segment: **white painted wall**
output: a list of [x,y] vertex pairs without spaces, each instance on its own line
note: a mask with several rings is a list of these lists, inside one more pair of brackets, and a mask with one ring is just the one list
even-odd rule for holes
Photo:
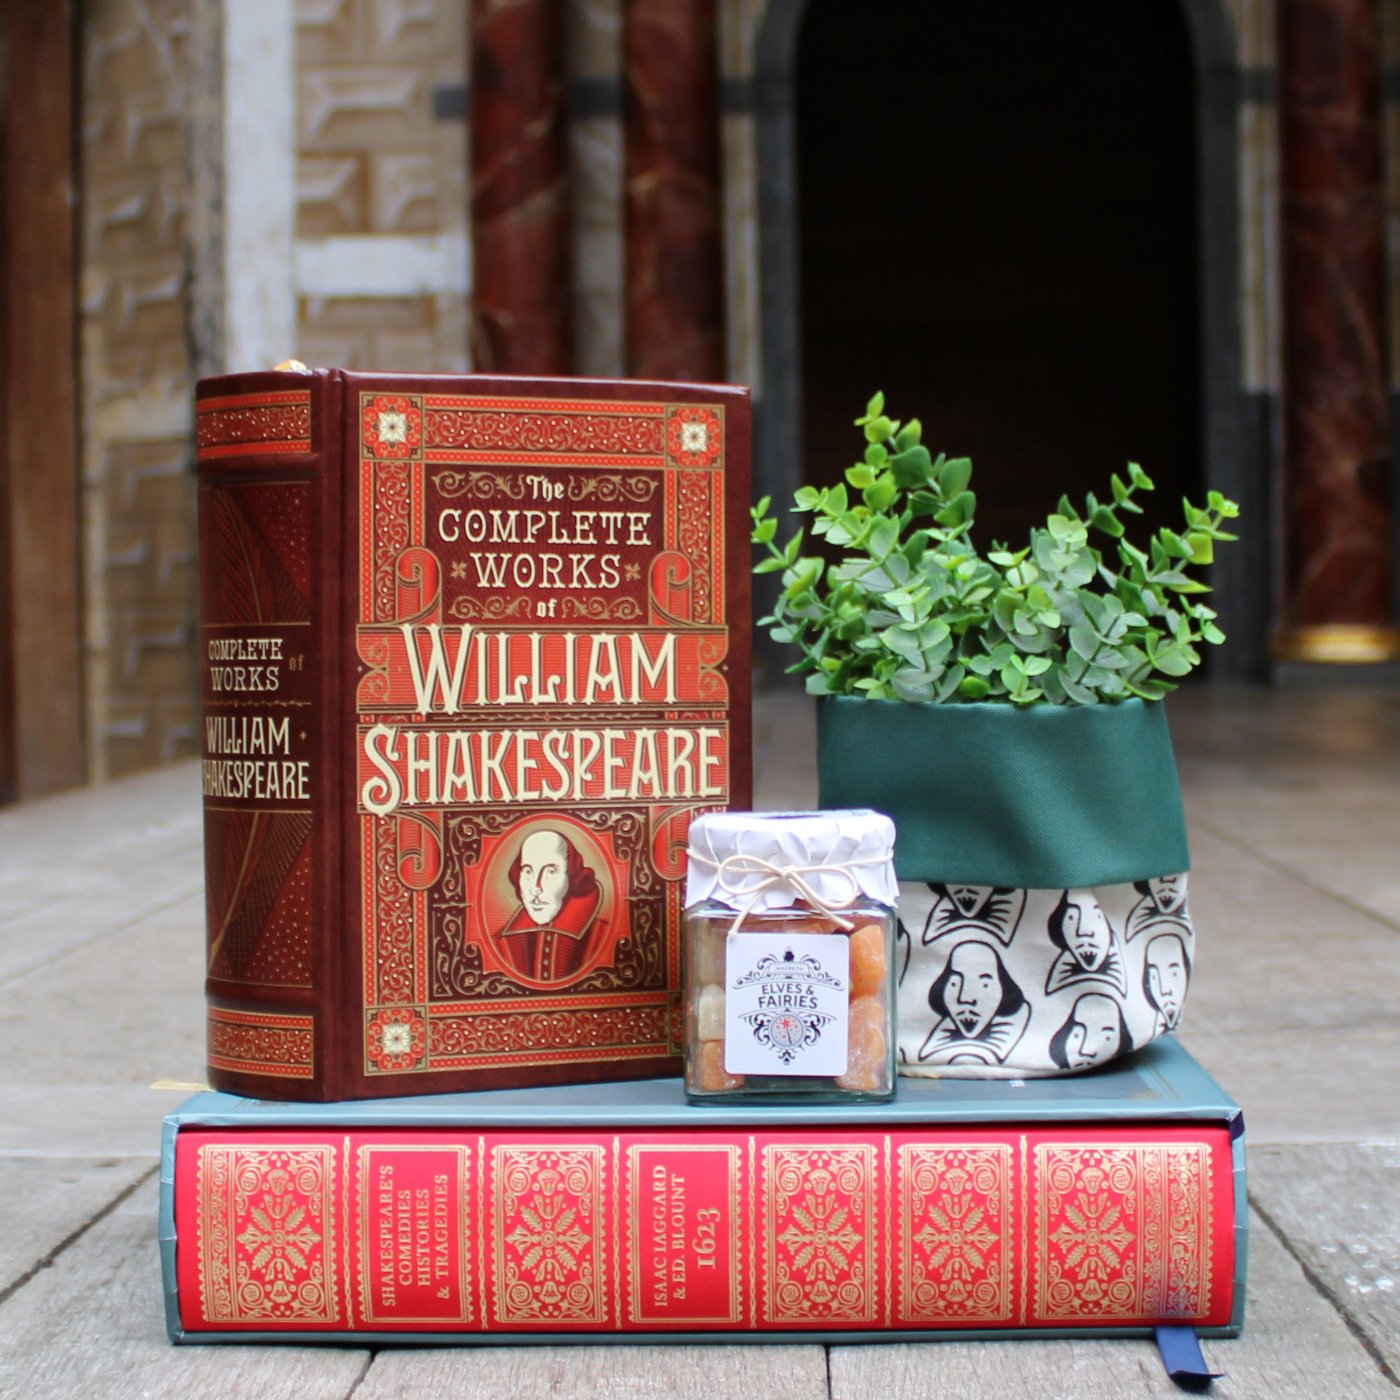
[[293,0],[223,0],[223,84],[225,367],[230,372],[270,368],[295,354],[297,314],[294,262],[296,130],[295,27]]

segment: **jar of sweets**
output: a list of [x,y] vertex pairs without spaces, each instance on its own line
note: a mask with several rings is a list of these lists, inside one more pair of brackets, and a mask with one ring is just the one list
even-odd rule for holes
[[893,867],[894,826],[888,817],[870,810],[776,814],[727,812],[701,814],[689,827],[687,906],[684,923],[687,1095],[696,1103],[740,1098],[785,1101],[889,1099],[894,1094],[893,963],[897,885]]

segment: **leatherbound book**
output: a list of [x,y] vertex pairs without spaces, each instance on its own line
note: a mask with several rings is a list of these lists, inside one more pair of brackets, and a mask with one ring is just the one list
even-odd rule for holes
[[1163,1324],[1234,1336],[1243,1321],[1246,1212],[1241,1110],[1170,1037],[1109,1068],[1061,1079],[1023,1081],[903,1080],[892,1104],[791,1107],[688,1106],[676,1078],[609,1084],[588,1091],[545,1088],[303,1106],[202,1093],[165,1120],[160,1229],[169,1334],[175,1342],[283,1341],[459,1343],[572,1339],[907,1340],[976,1335],[1146,1334]]
[[318,370],[237,375],[201,381],[197,395],[209,1074],[217,1088],[299,1101],[656,1076],[679,1067],[679,931],[687,825],[696,812],[750,802],[748,522],[750,398],[742,387],[631,382],[373,374]]

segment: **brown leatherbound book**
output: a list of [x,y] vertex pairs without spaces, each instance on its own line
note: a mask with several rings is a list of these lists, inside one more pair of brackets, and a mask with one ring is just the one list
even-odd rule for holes
[[197,421],[210,1082],[245,1096],[323,1100],[653,1076],[679,1067],[680,926],[687,827],[697,811],[750,804],[749,392],[741,387],[595,380],[377,374],[332,370],[228,375],[199,383]]

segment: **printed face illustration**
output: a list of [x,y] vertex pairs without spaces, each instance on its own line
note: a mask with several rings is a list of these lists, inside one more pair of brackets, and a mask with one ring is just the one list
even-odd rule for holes
[[1121,1022],[1117,1004],[1107,996],[1090,994],[1079,997],[1071,1012],[1072,1022],[1065,1043],[1065,1055],[1070,1068],[1086,1068],[1113,1057],[1120,1050]]
[[945,994],[946,1004],[963,1035],[972,1038],[982,1033],[995,1016],[1002,997],[1002,988],[996,955],[987,945],[975,942],[962,944],[954,950],[949,962],[949,977]]
[[1181,1013],[1189,977],[1186,953],[1181,939],[1174,934],[1163,934],[1152,939],[1146,950],[1146,990],[1150,999],[1162,1013],[1169,1025],[1175,1026]]
[[948,893],[954,904],[962,915],[969,918],[977,912],[989,891],[983,887],[953,885],[948,887]]
[[543,927],[550,925],[559,914],[569,890],[568,856],[569,848],[567,841],[559,832],[542,830],[530,834],[521,845],[518,887],[523,907],[532,922]]
[[1185,901],[1187,890],[1187,883],[1185,874],[1176,874],[1147,880],[1149,893],[1157,908],[1167,913],[1177,913]]
[[1084,904],[1069,903],[1064,912],[1063,933],[1070,953],[1083,968],[1095,970],[1102,964],[1110,949],[1112,933],[1106,917],[1098,903]]

